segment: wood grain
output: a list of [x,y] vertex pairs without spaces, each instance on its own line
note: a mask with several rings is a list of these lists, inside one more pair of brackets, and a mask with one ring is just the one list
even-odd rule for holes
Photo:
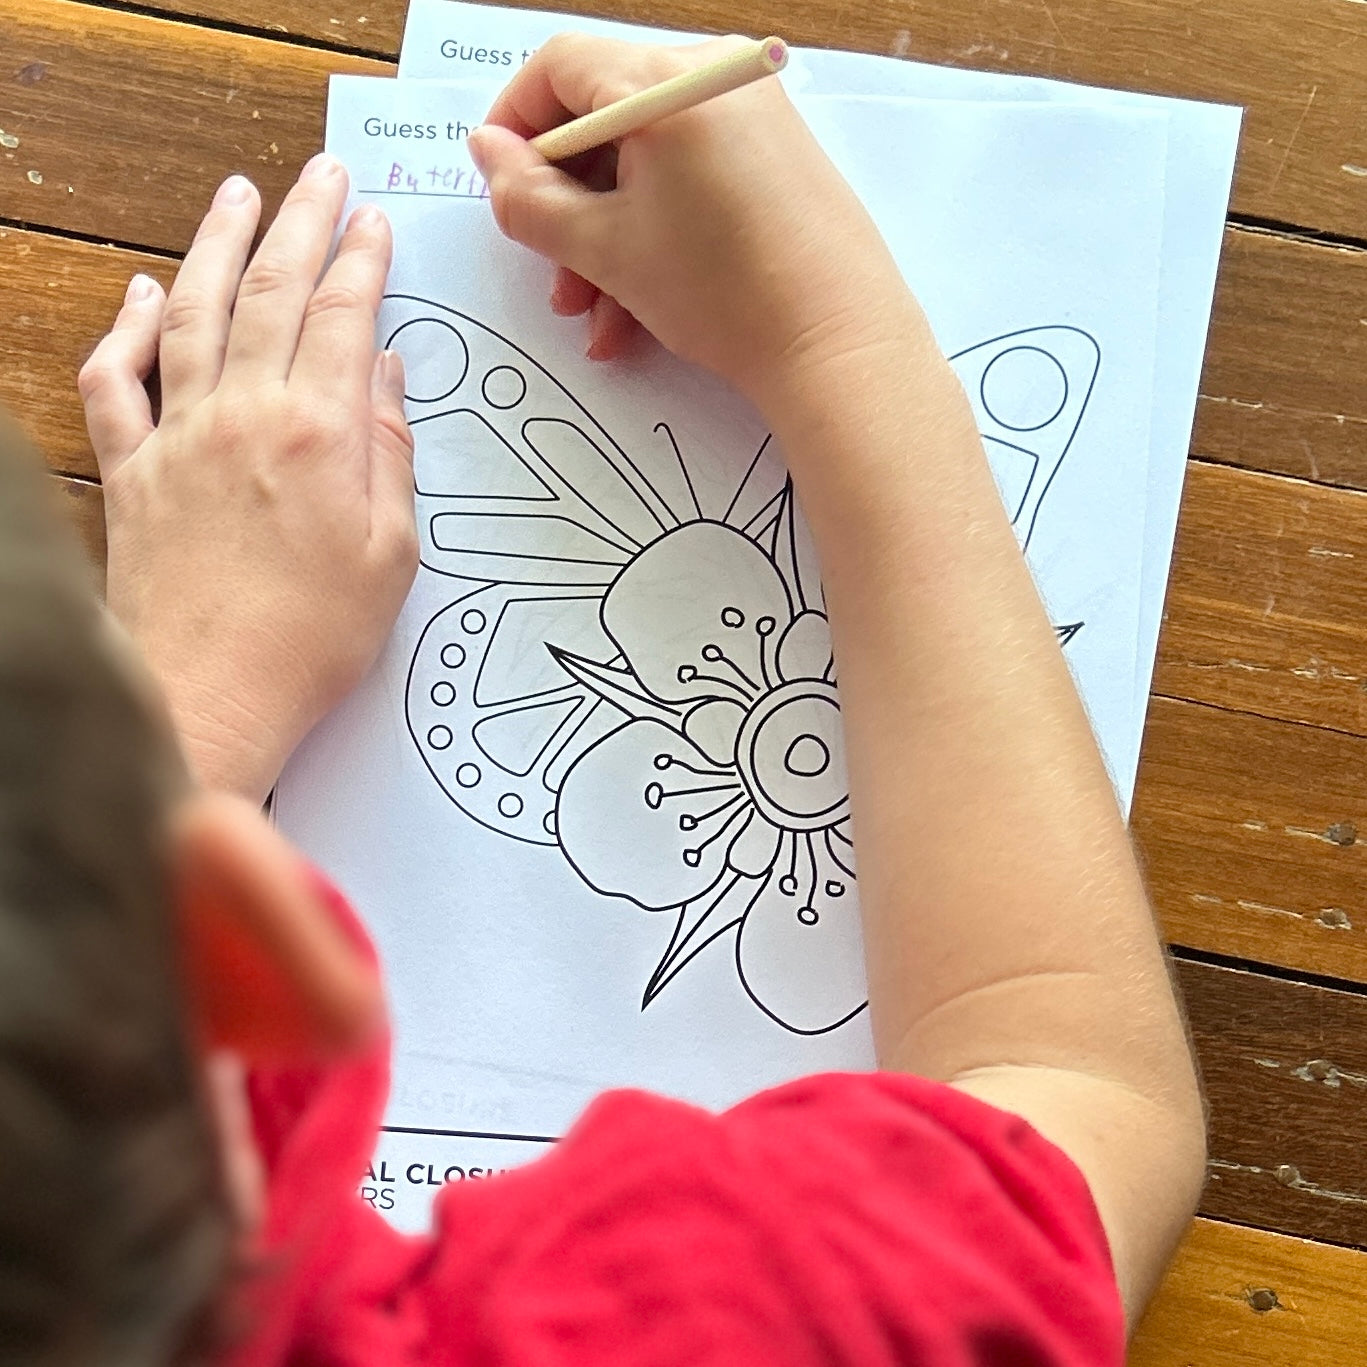
[[1367,739],[1165,699],[1155,699],[1151,704],[1131,823],[1166,939],[1175,944],[1337,978],[1367,981]]
[[409,0],[334,0],[330,3],[320,3],[316,0],[289,0],[284,5],[271,0],[155,0],[140,7],[178,17],[203,20],[261,34],[289,36],[328,46],[366,53],[390,60],[396,60]]
[[1184,996],[1210,1109],[1209,1178],[1200,1208],[1204,1214],[1292,1234],[1359,1246],[1367,1245],[1367,1168],[1361,1159],[1367,1144],[1367,996],[1200,963],[1178,962],[1177,978]]
[[1156,693],[1367,735],[1367,632],[1363,572],[1367,565],[1367,494],[1193,462],[1189,467],[1154,685]]
[[1200,1218],[1193,1225],[1134,1338],[1128,1360],[1131,1367],[1341,1367],[1359,1359],[1367,1332],[1367,1254]]
[[1259,231],[1241,230],[1226,232],[1191,451],[1197,455],[1232,464],[1362,489],[1367,487],[1367,250],[1338,248]]
[[[780,33],[793,43],[867,51],[984,69],[1017,72],[1244,105],[1248,108],[1233,204],[1242,213],[1361,238],[1367,218],[1367,131],[1367,13],[1349,0],[1212,0],[1199,4],[1127,0],[946,0],[912,10],[898,0],[864,0],[857,6],[832,6],[820,0],[750,0],[743,7],[712,0],[606,0],[590,4],[560,2],[554,7],[700,31]],[[313,0],[157,0],[157,7],[393,54],[397,52],[405,0],[319,5]]]
[[393,68],[373,61],[58,0],[0,0],[0,126],[19,144],[0,155],[0,218],[153,248],[182,252],[189,241],[216,184],[233,171],[255,178],[271,215],[303,162],[321,147],[327,75],[333,70],[385,75]]

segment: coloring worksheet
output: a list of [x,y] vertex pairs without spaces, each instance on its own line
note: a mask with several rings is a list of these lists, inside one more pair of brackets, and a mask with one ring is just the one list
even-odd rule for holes
[[[386,963],[396,1031],[395,1084],[384,1136],[362,1190],[402,1228],[419,1228],[442,1181],[478,1179],[541,1153],[603,1087],[640,1085],[716,1108],[803,1072],[872,1066],[858,920],[857,833],[851,828],[836,674],[816,552],[780,452],[759,415],[713,378],[653,347],[606,367],[583,359],[583,322],[549,313],[551,266],[499,236],[463,142],[498,88],[480,83],[333,78],[326,144],[351,170],[354,202],[375,201],[392,218],[397,250],[378,340],[404,355],[423,566],[391,640],[365,683],[302,744],[276,789],[278,825],[356,900]],[[999,490],[1125,801],[1143,713],[1135,708],[1169,121],[1145,109],[811,95],[802,111],[876,217],[970,395]],[[489,35],[473,51],[513,51]]]

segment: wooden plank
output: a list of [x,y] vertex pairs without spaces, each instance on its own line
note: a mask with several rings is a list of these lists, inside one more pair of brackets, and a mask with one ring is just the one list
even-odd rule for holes
[[1206,964],[1179,961],[1177,969],[1210,1108],[1209,1178],[1201,1203],[1201,1213],[1287,1233],[1357,1246],[1367,1245],[1367,1169],[1361,1159],[1367,1140],[1367,996]]
[[0,0],[0,51],[19,78],[0,81],[0,127],[19,142],[0,157],[0,218],[154,248],[184,250],[216,184],[234,170],[253,175],[271,214],[303,162],[321,147],[327,73],[335,70],[387,75],[393,68],[383,63],[58,0]]
[[173,16],[205,20],[267,35],[285,35],[329,46],[369,53],[396,60],[409,0],[333,0],[325,5],[309,0],[280,4],[272,0],[155,0],[140,7]]
[[1367,739],[1160,698],[1150,705],[1132,825],[1167,940],[1176,944],[1326,976],[1367,982]]
[[[823,0],[758,0],[739,11],[716,0],[619,1],[597,9],[697,29],[781,31],[792,40],[1244,103],[1249,106],[1234,205],[1241,213],[1347,235],[1361,235],[1367,209],[1367,87],[1360,77],[1367,59],[1367,11],[1344,0],[1224,0],[1195,6],[1176,0],[953,0],[916,12],[913,25],[901,0],[867,0],[857,8],[828,6]],[[0,49],[27,79],[0,84],[0,125],[22,140],[4,166],[2,215],[147,245],[174,246],[184,241],[184,211],[202,202],[204,189],[229,169],[265,168],[274,186],[317,145],[322,117],[322,77],[328,69],[384,70],[357,58],[52,0],[0,0]],[[332,29],[395,49],[402,0],[345,7],[256,0],[244,14],[239,0],[195,0],[189,10],[227,22],[276,25],[315,39]],[[174,195],[189,196],[181,215],[136,202],[154,182],[158,205]],[[27,184],[28,169],[43,174],[40,188]]]
[[1227,231],[1192,444],[1192,453],[1222,462],[1356,488],[1367,487],[1367,250],[1330,247],[1257,230]]
[[1193,1225],[1135,1336],[1128,1359],[1130,1367],[1340,1367],[1360,1358],[1367,1333],[1367,1301],[1361,1291],[1367,1283],[1367,1254],[1200,1218]]
[[1154,685],[1156,693],[1367,735],[1367,615],[1363,611],[1363,567],[1367,565],[1367,494],[1194,462],[1189,467]]

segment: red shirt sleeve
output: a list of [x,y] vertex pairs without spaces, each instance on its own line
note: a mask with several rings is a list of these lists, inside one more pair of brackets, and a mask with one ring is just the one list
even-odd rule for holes
[[958,1367],[997,1363],[1020,1367],[1103,1367],[1124,1362],[1123,1316],[1104,1235],[1085,1183],[1070,1161],[1021,1120],[944,1086],[897,1074],[843,1074],[812,1077],[764,1093],[719,1116],[640,1092],[613,1092],[596,1101],[557,1148],[537,1163],[487,1182],[447,1187],[438,1200],[434,1246],[411,1292],[422,1304],[424,1359],[436,1363],[514,1363],[542,1367],[687,1364]]

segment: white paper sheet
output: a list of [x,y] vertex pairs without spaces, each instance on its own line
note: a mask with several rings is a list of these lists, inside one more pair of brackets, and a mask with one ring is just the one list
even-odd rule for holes
[[[1149,425],[1151,450],[1146,489],[1146,535],[1131,708],[1143,718],[1161,624],[1165,591],[1241,117],[1238,108],[1083,86],[1045,79],[961,70],[871,55],[798,48],[783,79],[792,93],[1067,103],[1094,108],[1145,109],[1168,118],[1154,382]],[[481,44],[499,44],[517,64],[554,32],[568,28],[638,41],[687,42],[702,36],[547,11],[504,11],[459,0],[412,0],[399,65],[404,79],[473,75],[469,59]],[[1141,736],[1136,733],[1129,755],[1114,750],[1109,758],[1121,793],[1132,792]]]
[[[300,748],[277,788],[276,820],[362,907],[387,962],[396,1024],[395,1091],[369,1191],[402,1227],[418,1227],[440,1182],[481,1176],[539,1153],[603,1086],[642,1085],[718,1107],[787,1076],[872,1063],[863,997],[855,879],[829,650],[812,551],[759,417],[716,382],[656,349],[628,365],[596,366],[582,358],[583,324],[548,313],[549,266],[497,235],[461,133],[487,107],[488,89],[337,76],[329,100],[328,147],[351,167],[356,198],[379,202],[395,224],[396,256],[380,337],[407,358],[425,567],[375,672]],[[943,149],[914,167],[925,210],[912,210],[897,183],[910,170],[838,145],[856,110],[824,98],[809,113],[886,226],[972,393],[1019,533],[1056,621],[1087,623],[1066,646],[1105,749],[1131,736],[1134,657],[1164,149],[1162,120],[1131,114],[908,101],[876,111],[895,146]]]

